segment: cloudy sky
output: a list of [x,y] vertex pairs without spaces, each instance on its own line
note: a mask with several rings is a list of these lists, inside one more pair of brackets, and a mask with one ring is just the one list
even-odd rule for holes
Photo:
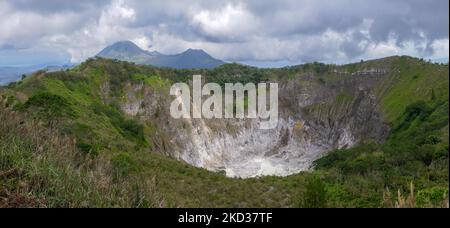
[[170,0],[80,0],[76,1],[54,0],[0,0],[0,65],[22,65],[47,62],[62,63],[71,62],[76,63],[94,55],[107,45],[122,40],[131,40],[144,49],[155,50],[168,54],[178,53],[190,48],[203,49],[215,57],[228,61],[274,66],[314,61],[333,63],[340,63],[403,54],[432,59],[448,59],[449,51],[449,0],[443,0],[255,0],[251,1],[229,0],[216,1]]

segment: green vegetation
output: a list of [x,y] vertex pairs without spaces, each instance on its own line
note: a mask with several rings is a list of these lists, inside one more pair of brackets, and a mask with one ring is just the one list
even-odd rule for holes
[[[387,189],[399,189],[404,192],[408,191],[408,183],[412,182],[418,190],[417,202],[410,206],[440,206],[448,197],[448,165],[449,161],[448,134],[448,122],[449,114],[448,99],[442,100],[431,99],[427,101],[417,101],[407,106],[403,114],[395,121],[389,137],[384,145],[369,144],[361,145],[351,149],[334,151],[327,156],[316,161],[316,169],[330,173],[330,182],[337,184],[342,183],[352,187],[352,191],[359,195],[368,195],[368,206],[376,206],[381,199],[379,193],[377,198],[377,193]],[[429,189],[433,189],[439,193],[431,194]]]
[[46,119],[58,118],[63,117],[77,117],[70,105],[68,101],[64,98],[60,96],[49,93],[39,93],[29,98],[24,104],[21,108],[26,109],[40,117]]
[[112,179],[111,174],[115,169],[114,162],[110,165],[108,156],[101,155],[95,158],[80,152],[71,138],[57,134],[55,129],[43,127],[35,121],[15,112],[3,110],[0,113],[0,133],[0,183],[0,207],[142,207],[156,207],[163,206],[164,201],[155,191],[155,184],[151,179],[135,177],[135,179],[121,178]]
[[[389,136],[384,144],[366,143],[350,149],[337,150],[316,161],[315,171],[284,177],[268,177],[244,179],[227,178],[222,173],[212,173],[175,160],[161,154],[165,141],[157,137],[157,129],[162,123],[155,123],[152,119],[144,121],[130,117],[121,111],[120,102],[127,99],[125,92],[129,85],[142,82],[154,90],[166,89],[171,83],[190,80],[193,74],[205,75],[207,81],[221,83],[234,82],[258,82],[270,80],[291,80],[302,74],[311,73],[318,76],[313,83],[326,83],[330,80],[339,80],[330,76],[328,72],[336,67],[317,63],[282,69],[259,69],[233,64],[225,65],[210,71],[163,69],[104,59],[91,59],[71,70],[51,73],[38,72],[20,82],[0,89],[0,207],[408,207],[448,207],[449,160],[448,135],[448,65],[437,65],[406,57],[395,57],[377,62],[370,61],[339,67],[350,72],[378,64],[385,64],[393,71],[400,71],[379,84],[377,90],[379,97],[380,109],[392,127]],[[333,102],[341,104],[339,110],[331,110],[338,114],[355,98],[343,91]],[[319,111],[328,107],[328,103],[310,106],[309,111]]]
[[423,100],[428,100],[432,98],[447,99],[448,101],[449,87],[448,88],[449,80],[449,72],[448,65],[431,64],[420,60],[407,57],[397,57],[392,64],[393,65],[392,70],[400,72],[389,82],[390,86],[387,92],[383,97],[382,102],[382,110],[386,115],[387,120],[391,122],[395,121],[403,112],[408,105],[416,101]]
[[306,187],[305,185],[306,191],[301,202],[300,207],[305,208],[324,208],[326,207],[327,199],[327,195],[326,188],[323,182],[317,177],[313,176],[306,180]]
[[144,131],[144,126],[136,120],[125,117],[123,113],[118,110],[118,108],[112,105],[105,105],[97,103],[90,107],[96,115],[105,116],[107,117],[109,121],[114,127],[124,138],[135,141],[138,145],[143,146],[149,146],[145,136]]

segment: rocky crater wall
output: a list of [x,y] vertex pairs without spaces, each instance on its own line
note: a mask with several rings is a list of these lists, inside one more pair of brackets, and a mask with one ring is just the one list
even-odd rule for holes
[[126,101],[122,105],[122,110],[129,115],[138,117],[144,121],[150,122],[154,125],[157,132],[153,137],[156,149],[160,152],[193,165],[213,171],[224,171],[227,176],[246,178],[267,175],[285,176],[312,169],[314,161],[335,149],[348,148],[364,141],[383,141],[387,135],[389,128],[384,122],[378,110],[374,87],[384,76],[375,77],[359,77],[349,76],[332,78],[326,81],[319,81],[316,77],[306,76],[299,76],[294,80],[283,80],[279,82],[279,109],[280,115],[277,128],[269,130],[259,130],[259,120],[255,119],[240,120],[234,119],[192,119],[176,120],[171,118],[169,113],[170,103],[174,98],[168,95],[168,91],[154,89],[144,84],[130,84],[126,86]]

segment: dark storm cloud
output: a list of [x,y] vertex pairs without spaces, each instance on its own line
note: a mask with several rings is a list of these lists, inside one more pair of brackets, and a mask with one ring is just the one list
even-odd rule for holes
[[[242,21],[242,27],[247,23],[257,22],[254,26],[258,26],[255,30],[247,31],[243,29],[240,34],[234,35],[224,34],[216,31],[209,32],[192,25],[189,20],[189,15],[181,9],[189,9],[189,5],[199,9],[206,9],[213,13],[231,4],[238,5],[241,1],[222,1],[218,3],[204,2],[195,4],[187,3],[179,7],[171,5],[170,9],[164,8],[164,4],[158,2],[146,5],[145,12],[141,11],[144,16],[140,17],[147,23],[158,22],[168,25],[166,31],[177,34],[189,40],[199,40],[219,43],[252,42],[252,36],[257,36],[288,41],[299,34],[303,36],[319,36],[329,30],[341,33],[349,33],[350,38],[345,38],[339,49],[351,58],[364,54],[369,44],[374,43],[386,42],[394,38],[397,46],[402,47],[408,42],[423,43],[426,47],[419,45],[415,48],[424,54],[430,55],[434,52],[431,45],[435,40],[448,39],[449,29],[448,11],[449,1],[445,0],[358,0],[318,1],[275,1],[244,1],[245,9],[254,16],[253,21]],[[366,36],[362,34],[359,27],[365,20],[371,23]],[[306,53],[307,56],[316,56],[312,53]],[[236,29],[240,29],[240,25]]]
[[[130,39],[145,48],[150,47],[171,53],[177,52],[189,47],[202,48],[223,59],[252,61],[256,60],[323,61],[350,60],[360,58],[381,57],[381,55],[404,54],[418,55],[422,57],[431,57],[435,55],[447,55],[442,50],[448,51],[449,25],[449,0],[443,0],[287,0],[273,1],[269,0],[185,1],[163,0],[144,1],[136,0],[85,0],[73,1],[51,0],[0,0],[0,12],[0,25],[5,34],[0,34],[0,47],[18,47],[26,43],[35,45],[54,46],[69,52],[73,59],[79,60],[94,54],[105,45],[117,40]],[[51,21],[48,15],[56,15]],[[20,30],[28,27],[27,33]],[[33,29],[34,25],[43,29]]]
[[378,10],[372,13],[370,17],[374,18],[374,22],[371,28],[370,33],[373,40],[379,42],[386,41],[390,35],[395,35],[399,45],[405,41],[427,39],[431,41],[438,39],[448,38],[449,32],[449,14],[448,16],[449,1],[443,0],[432,0],[428,1],[418,0],[409,0],[407,1],[392,1],[392,3],[386,3],[386,8],[382,8],[378,6]]

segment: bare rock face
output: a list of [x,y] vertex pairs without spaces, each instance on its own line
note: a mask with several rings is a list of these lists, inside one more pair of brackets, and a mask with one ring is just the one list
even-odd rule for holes
[[352,76],[346,76],[336,80],[321,82],[311,76],[299,77],[294,80],[287,80],[279,83],[279,109],[280,115],[277,127],[270,130],[259,130],[260,120],[256,119],[239,120],[235,119],[190,119],[176,120],[171,118],[169,113],[170,103],[173,99],[167,91],[155,90],[143,84],[131,84],[126,86],[127,101],[122,104],[122,110],[132,116],[138,116],[144,121],[149,121],[154,124],[157,132],[152,139],[158,151],[167,155],[186,162],[192,165],[214,171],[225,171],[227,176],[245,178],[270,175],[285,176],[312,169],[314,161],[327,154],[331,150],[351,147],[358,143],[370,140],[380,142],[384,140],[388,131],[388,126],[384,123],[377,109],[377,99],[373,89],[382,76],[360,78]]

